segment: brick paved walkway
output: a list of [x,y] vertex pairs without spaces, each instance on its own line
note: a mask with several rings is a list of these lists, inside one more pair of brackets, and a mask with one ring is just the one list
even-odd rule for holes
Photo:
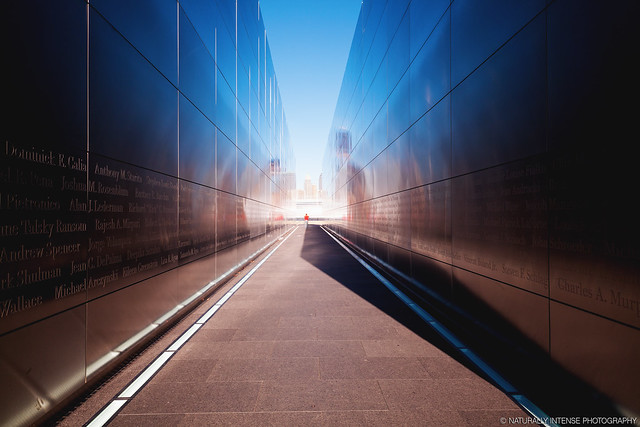
[[[170,425],[297,426],[325,425],[366,426],[499,426],[501,417],[526,417],[525,413],[507,396],[450,355],[455,353],[411,311],[373,277],[318,226],[299,227],[261,267],[169,361],[111,422],[112,426]],[[92,399],[62,421],[60,425],[79,425],[116,393],[147,363],[167,346],[168,335],[157,343],[96,393]],[[186,329],[233,285],[233,280],[175,328],[174,335]]]

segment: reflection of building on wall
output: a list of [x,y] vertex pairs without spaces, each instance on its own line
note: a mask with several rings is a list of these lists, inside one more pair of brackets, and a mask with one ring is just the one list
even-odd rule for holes
[[640,249],[637,216],[626,206],[636,178],[627,135],[635,134],[633,111],[626,100],[638,98],[638,86],[629,53],[636,50],[638,1],[607,2],[566,0],[550,2],[471,2],[446,0],[431,2],[367,2],[363,4],[344,78],[323,165],[325,188],[329,191],[331,227],[380,261],[392,266],[424,297],[449,301],[534,352],[538,351],[623,406],[640,413],[637,384],[640,373],[640,319],[635,302],[640,300]]
[[321,199],[325,199],[326,197],[326,193],[323,189],[323,177],[322,172],[319,176],[318,181],[318,198]]
[[278,159],[271,159],[270,164],[270,173],[276,175],[281,173],[280,160]]
[[343,160],[346,160],[351,152],[352,146],[351,133],[347,129],[341,128],[336,131],[335,138],[335,149],[336,157]]
[[103,375],[154,331],[163,330],[170,315],[190,306],[196,294],[209,289],[285,231],[286,206],[292,199],[285,176],[293,169],[294,161],[262,17],[256,0],[191,2],[61,1],[2,1],[0,24],[3,63],[12,67],[2,67],[3,103],[12,107],[0,116],[0,136],[3,146],[0,156],[0,253],[0,383],[0,425],[32,424]]
[[286,172],[282,174],[282,189],[287,192],[288,196],[292,203],[294,202],[297,197],[296,188],[296,172]]

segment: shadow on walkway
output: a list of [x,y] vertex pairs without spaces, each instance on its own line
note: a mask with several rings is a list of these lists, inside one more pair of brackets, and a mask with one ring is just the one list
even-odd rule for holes
[[[473,330],[463,331],[460,338],[469,345],[488,362],[495,367],[524,394],[533,399],[552,416],[622,416],[611,401],[565,370],[547,359],[535,360],[527,357],[517,348],[506,348],[495,342],[488,345],[480,345],[481,337],[473,336]],[[308,225],[305,231],[301,257],[308,262],[406,327],[450,356],[481,377],[493,383],[493,381],[429,326],[341,247],[319,225]],[[478,301],[478,307],[485,303]]]
[[319,226],[310,224],[305,228],[301,257],[306,261],[331,277],[345,287],[406,327],[414,333],[427,341],[458,361],[477,374],[487,379],[485,375],[458,352],[449,342],[445,340],[408,307],[395,295],[381,283],[355,259],[350,255]]

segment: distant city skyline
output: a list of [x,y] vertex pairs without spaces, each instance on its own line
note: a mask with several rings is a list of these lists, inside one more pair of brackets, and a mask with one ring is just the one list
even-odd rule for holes
[[320,2],[309,0],[261,0],[260,5],[279,86],[296,161],[296,188],[304,190],[304,181],[307,174],[316,187],[322,170],[322,161],[345,68],[361,5],[361,0],[324,0]]

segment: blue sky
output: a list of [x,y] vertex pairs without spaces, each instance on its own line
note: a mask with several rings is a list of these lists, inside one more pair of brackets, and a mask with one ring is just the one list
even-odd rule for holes
[[345,68],[361,5],[361,0],[260,0],[260,3],[275,70],[279,85],[292,142],[294,147],[296,159],[297,187],[302,189],[305,175],[309,175],[316,185],[322,168],[322,160]]

